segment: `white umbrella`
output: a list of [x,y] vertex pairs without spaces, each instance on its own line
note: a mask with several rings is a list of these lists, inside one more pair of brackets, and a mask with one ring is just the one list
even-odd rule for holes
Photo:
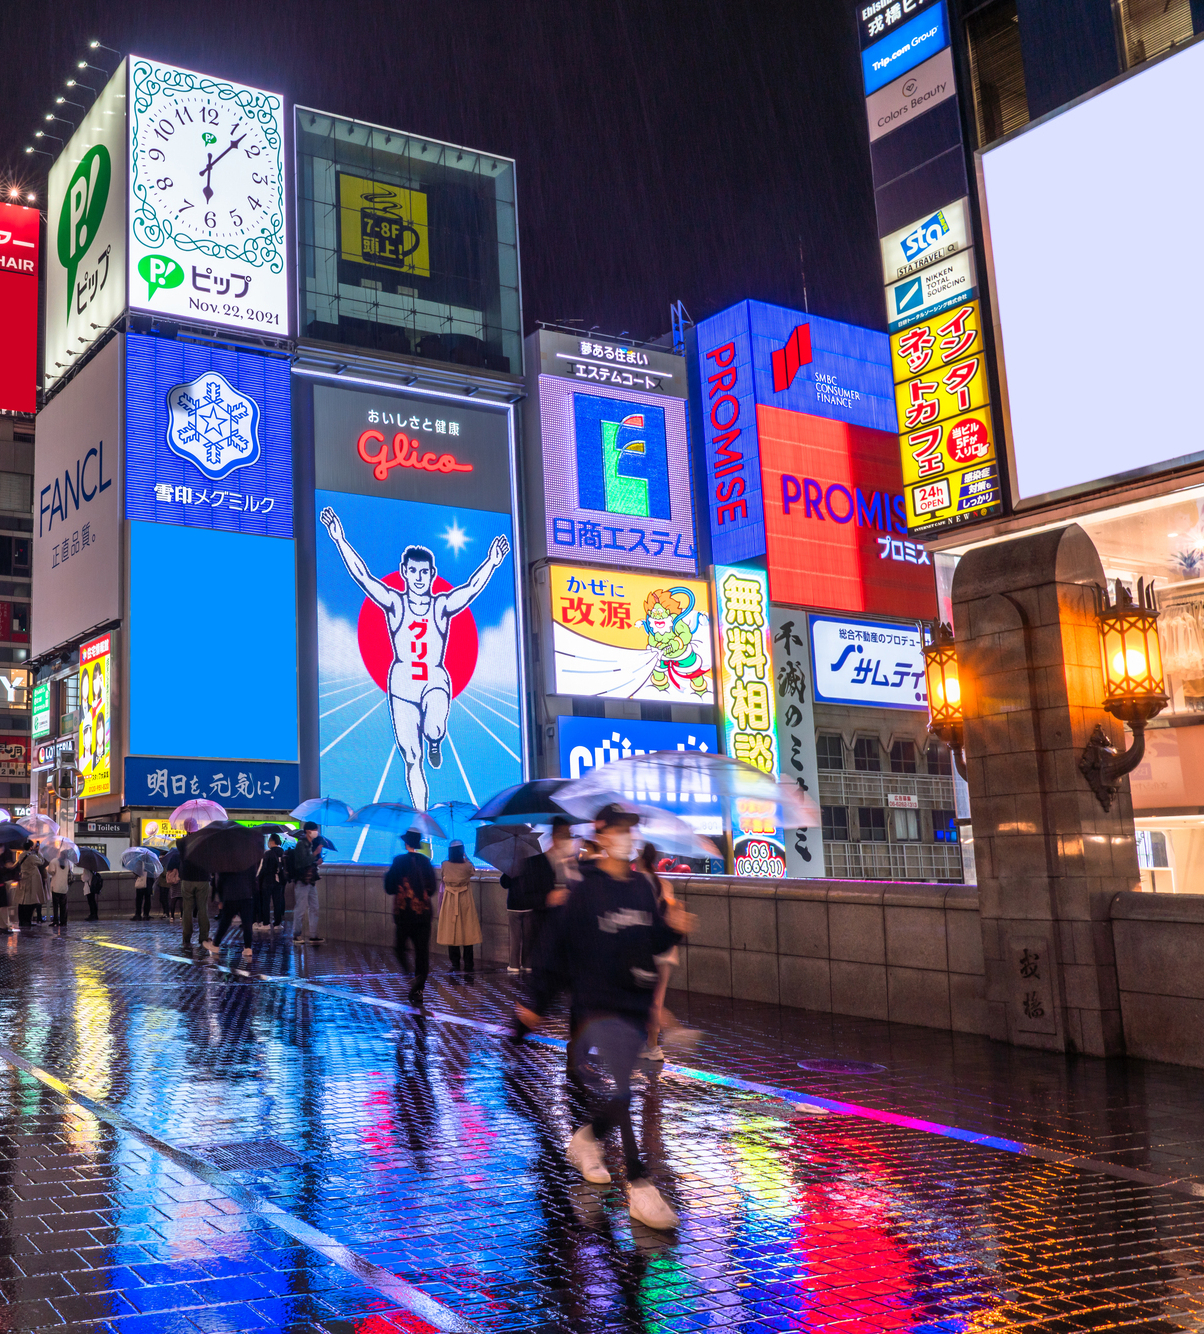
[[45,815],[34,813],[15,822],[21,827],[26,829],[34,839],[38,839],[56,836],[61,832],[58,824]]
[[163,869],[160,859],[151,849],[140,846],[134,846],[126,849],[121,855],[121,864],[124,869],[131,871],[138,875],[159,876]]
[[192,799],[178,806],[169,816],[169,823],[177,828],[183,827],[186,821],[191,819],[196,822],[196,828],[200,829],[211,823],[227,819],[227,812],[219,803],[206,799]]
[[821,823],[819,807],[814,799],[789,782],[780,782],[752,765],[731,757],[695,751],[659,751],[599,765],[578,779],[569,781],[557,794],[557,801],[581,809],[602,806],[608,794],[618,793],[637,801],[694,802],[701,810],[741,798],[772,802],[779,806],[781,823],[787,827],[815,827]]
[[49,862],[61,859],[73,864],[79,863],[80,850],[75,842],[60,835],[55,837],[39,840],[39,849]]

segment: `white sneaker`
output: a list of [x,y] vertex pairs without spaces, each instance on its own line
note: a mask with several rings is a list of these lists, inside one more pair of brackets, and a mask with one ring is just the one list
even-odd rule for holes
[[641,1179],[628,1185],[629,1210],[631,1218],[653,1229],[668,1230],[675,1228],[679,1223],[678,1215],[649,1180]]
[[507,966],[507,974],[517,974],[521,973],[522,969],[517,967]]
[[305,942],[303,938],[298,937],[293,939],[293,946],[296,948],[304,948]]
[[640,1053],[640,1058],[655,1063],[662,1063],[666,1060],[662,1049],[659,1045],[652,1048],[644,1047]]
[[594,1184],[608,1184],[612,1178],[602,1159],[602,1148],[593,1134],[591,1126],[587,1124],[575,1132],[570,1141],[566,1152],[569,1162],[576,1166],[586,1180]]

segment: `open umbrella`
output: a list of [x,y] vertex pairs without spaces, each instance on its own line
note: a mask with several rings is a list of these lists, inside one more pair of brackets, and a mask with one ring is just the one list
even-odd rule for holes
[[501,824],[516,824],[551,823],[556,817],[573,818],[575,812],[563,806],[556,795],[567,785],[564,779],[542,779],[531,781],[505,789],[491,797],[468,818],[475,820],[488,820]]
[[323,826],[328,825],[340,825],[351,822],[353,814],[352,809],[348,804],[340,800],[327,797],[306,799],[291,812],[292,817],[305,821],[311,821]]
[[257,864],[264,854],[264,835],[255,829],[228,820],[216,821],[189,835],[186,841],[186,857],[212,874],[245,870]]
[[0,823],[0,847],[20,847],[31,838],[30,832],[20,824],[12,823]]
[[122,867],[132,872],[137,876],[145,875],[149,877],[156,877],[162,873],[164,867],[158,856],[150,849],[139,846],[134,846],[123,851],[120,858]]
[[15,822],[18,825],[28,831],[28,835],[36,839],[55,836],[59,834],[60,828],[58,824],[45,815],[34,813]]
[[526,861],[541,851],[539,837],[528,827],[516,824],[494,824],[477,828],[474,854],[509,876],[516,875]]
[[319,835],[315,842],[321,848],[332,851],[337,851],[336,845],[323,835]]
[[812,827],[821,824],[819,805],[791,783],[781,782],[752,765],[731,757],[696,751],[659,751],[614,761],[591,770],[578,779],[567,782],[557,795],[558,800],[577,809],[591,805],[595,810],[616,792],[631,800],[656,802],[663,797],[673,802],[695,802],[701,815],[741,798],[770,802],[779,806],[781,822],[788,827]]
[[39,841],[39,851],[49,861],[62,859],[70,863],[78,863],[80,858],[80,850],[77,844],[64,836],[61,835]]
[[107,858],[90,848],[85,847],[79,850],[78,866],[82,869],[95,873],[110,870],[110,865]]
[[0,808],[0,822],[8,822],[12,820],[11,814],[6,808]]
[[415,817],[418,813],[414,807],[402,803],[376,802],[362,807],[353,814],[348,824],[367,825],[380,832],[403,833],[414,826]]
[[456,839],[456,826],[457,820],[464,821],[472,820],[476,808],[472,803],[459,800],[451,800],[437,803],[429,808],[430,812],[446,811],[452,839]]
[[178,806],[169,816],[169,823],[176,827],[183,827],[186,820],[194,820],[198,830],[216,821],[225,821],[228,813],[219,803],[205,799],[192,799]]

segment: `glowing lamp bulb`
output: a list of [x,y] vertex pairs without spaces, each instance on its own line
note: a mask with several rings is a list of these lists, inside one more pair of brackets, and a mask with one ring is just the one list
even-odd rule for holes
[[944,690],[945,702],[955,706],[960,703],[960,684],[957,677],[945,677]]
[[36,193],[30,192],[27,196],[27,201],[33,203],[36,199]]
[[76,65],[75,69],[88,69],[88,62],[85,60],[81,60],[78,65]]
[[1139,650],[1131,648],[1124,652],[1119,651],[1113,656],[1111,665],[1115,676],[1120,678],[1126,675],[1136,678],[1144,676],[1147,668],[1145,655]]

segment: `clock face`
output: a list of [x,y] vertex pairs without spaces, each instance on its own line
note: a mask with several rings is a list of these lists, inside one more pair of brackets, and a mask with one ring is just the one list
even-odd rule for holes
[[275,231],[282,212],[282,186],[279,178],[278,151],[270,145],[265,128],[244,112],[238,103],[200,90],[163,90],[152,98],[149,108],[139,113],[134,167],[137,181],[145,191],[145,204],[153,208],[165,231],[190,237],[199,242],[241,249],[248,238]]

